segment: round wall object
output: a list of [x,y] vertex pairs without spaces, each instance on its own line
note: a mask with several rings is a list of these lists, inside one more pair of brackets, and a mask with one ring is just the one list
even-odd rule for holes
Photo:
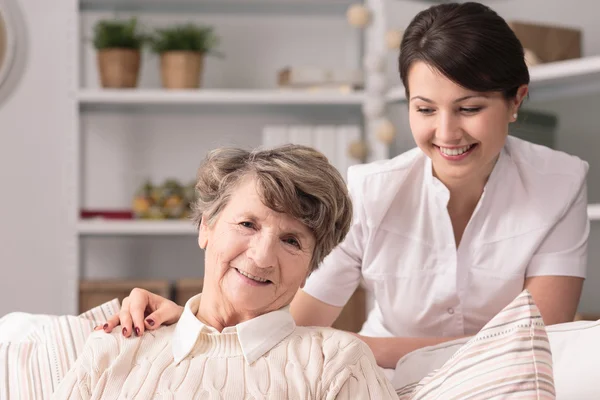
[[25,29],[24,22],[15,0],[0,0],[0,101],[7,97],[10,91],[17,85],[19,74],[22,74],[24,70],[25,46]]
[[371,13],[368,8],[361,4],[353,4],[348,8],[347,13],[347,19],[350,24],[356,27],[360,27],[360,28],[364,27],[370,23],[371,17]]
[[399,50],[402,41],[403,35],[403,31],[397,30],[388,30],[390,31],[386,32],[385,39],[387,48],[391,50]]
[[393,143],[395,139],[396,135],[396,130],[393,124],[387,118],[379,124],[377,128],[376,135],[377,139],[386,144],[389,145]]
[[348,152],[349,156],[357,160],[358,160],[362,161],[366,159],[368,151],[366,144],[362,141],[355,141],[349,144]]

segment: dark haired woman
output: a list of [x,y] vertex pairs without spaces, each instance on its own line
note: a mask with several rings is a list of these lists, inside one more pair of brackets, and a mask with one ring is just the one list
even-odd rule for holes
[[[491,9],[478,3],[436,5],[418,14],[405,31],[399,58],[400,75],[406,89],[411,130],[418,147],[390,160],[352,167],[347,174],[354,207],[353,225],[345,239],[324,261],[294,298],[290,309],[298,325],[331,325],[362,279],[372,295],[375,303],[360,334],[382,367],[393,368],[403,355],[415,349],[475,333],[525,288],[531,292],[547,325],[573,321],[585,276],[589,228],[586,187],[587,163],[573,156],[507,136],[509,124],[513,122],[528,92],[529,75],[522,45],[504,20]],[[122,312],[108,324],[108,332],[120,321],[130,333],[132,325],[147,330],[176,321],[181,313],[180,306],[139,289],[124,304]],[[154,312],[143,319],[147,308]]]

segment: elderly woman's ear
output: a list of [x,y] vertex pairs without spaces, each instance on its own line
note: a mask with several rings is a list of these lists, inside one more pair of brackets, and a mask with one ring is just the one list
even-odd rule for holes
[[205,221],[204,217],[202,217],[201,222],[199,228],[198,244],[201,249],[206,249],[208,242],[208,238],[209,228]]

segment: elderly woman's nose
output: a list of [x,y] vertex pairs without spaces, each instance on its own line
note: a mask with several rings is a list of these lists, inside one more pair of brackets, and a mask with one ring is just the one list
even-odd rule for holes
[[253,260],[257,267],[264,268],[274,267],[276,261],[276,246],[279,242],[279,238],[276,238],[270,235],[258,235],[250,242],[249,257]]

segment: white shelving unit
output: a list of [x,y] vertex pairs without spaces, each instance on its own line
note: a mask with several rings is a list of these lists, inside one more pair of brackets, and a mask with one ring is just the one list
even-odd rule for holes
[[[596,93],[600,93],[600,56],[592,56],[579,59],[563,61],[539,65],[530,68],[530,97],[532,101],[544,101],[555,100],[567,97]],[[405,90],[403,86],[399,86],[390,90],[387,94],[387,101],[391,103],[406,102]]]
[[[107,108],[119,110],[121,106],[156,107],[208,105],[253,107],[264,106],[284,106],[300,114],[309,107],[320,106],[346,107],[358,116],[368,103],[379,96],[389,105],[406,102],[404,88],[399,86],[382,93],[373,93],[369,86],[371,76],[365,71],[366,90],[348,93],[323,91],[306,92],[271,89],[207,89],[184,91],[169,91],[158,89],[109,90],[81,88],[76,94],[80,113],[94,113],[96,109],[102,110]],[[80,0],[80,12],[106,10],[152,11],[155,15],[173,8],[184,10],[193,8],[195,12],[248,12],[252,9],[258,13],[293,13],[301,9],[306,16],[317,12],[334,13],[344,19],[343,12],[352,1],[346,0],[321,1],[271,0],[256,0],[251,3],[231,0],[215,1],[178,0],[171,2],[155,0]],[[541,65],[531,68],[531,101],[545,101],[591,93],[600,93],[600,56]],[[197,233],[190,221],[139,221],[79,220],[76,225],[78,239],[90,239],[128,236],[141,237],[166,237],[191,236]],[[366,0],[365,4],[374,11],[375,18],[363,33],[364,44],[360,54],[377,54],[381,56],[385,51],[383,47],[386,30],[385,0]],[[373,152],[371,159],[387,158],[389,147],[379,142],[374,135],[375,121],[365,120],[365,137]],[[591,221],[600,221],[600,204],[591,204],[587,209]],[[81,257],[78,253],[77,262],[81,264]],[[79,181],[78,187],[87,183]],[[273,7],[273,3],[279,3],[278,7]]]
[[77,228],[80,236],[167,236],[190,235],[197,235],[197,230],[189,220],[176,221],[169,220],[165,221],[137,220],[130,221],[112,220],[95,220],[84,220],[79,222]]
[[98,89],[96,90],[82,90],[78,96],[81,106],[107,105],[198,105],[205,104],[258,105],[292,105],[296,106],[309,105],[343,105],[358,106],[362,105],[365,97],[363,92],[314,91],[268,90],[179,90],[171,91],[156,89],[108,90]]
[[[72,36],[89,37],[90,27],[98,18],[109,18],[117,11],[125,18],[134,14],[145,28],[179,23],[186,20],[214,26],[233,50],[222,61],[206,60],[202,88],[190,90],[162,90],[160,86],[156,57],[143,57],[139,88],[111,90],[96,87],[95,55],[88,40],[73,40],[76,57],[74,71],[80,71],[80,87],[73,93],[78,105],[79,117],[76,123],[79,129],[73,145],[78,167],[73,190],[79,194],[74,203],[78,216],[80,208],[117,209],[126,204],[128,193],[146,172],[156,177],[155,183],[164,178],[160,169],[178,164],[170,170],[189,171],[189,177],[193,178],[195,166],[177,163],[183,159],[200,161],[204,150],[224,143],[246,146],[253,141],[247,138],[258,133],[257,127],[291,120],[295,124],[316,124],[348,124],[347,115],[351,115],[353,124],[363,124],[361,110],[367,96],[365,91],[307,90],[289,90],[268,87],[263,71],[269,71],[269,78],[276,80],[274,64],[279,67],[302,65],[332,46],[324,42],[304,53],[288,48],[288,41],[277,38],[264,44],[271,51],[289,54],[277,54],[273,63],[263,54],[230,44],[245,33],[238,25],[248,18],[273,23],[274,29],[284,29],[303,36],[314,15],[316,31],[333,32],[334,39],[328,38],[337,46],[324,61],[327,67],[347,67],[348,62],[340,54],[356,58],[361,54],[361,32],[350,27],[345,20],[346,8],[354,2],[347,0],[78,0],[78,26],[82,31]],[[79,279],[87,279],[105,267],[111,271],[125,270],[149,252],[163,250],[153,265],[143,265],[145,270],[164,271],[160,258],[176,257],[185,270],[199,262],[189,254],[190,239],[198,233],[190,221],[146,220],[74,219],[74,226],[77,236],[75,261],[79,267]],[[292,21],[291,27],[278,21],[280,17]],[[227,70],[227,63],[240,64],[235,70]],[[170,158],[162,158],[158,149],[163,148]],[[317,39],[308,34],[304,46]],[[259,88],[230,88],[245,84]],[[214,80],[208,79],[207,73],[216,72]],[[349,60],[359,67],[361,59]],[[244,71],[243,80],[237,75],[238,70]],[[232,83],[227,79],[231,76],[238,81]],[[254,38],[265,39],[259,32]],[[337,119],[329,120],[332,114],[338,115]],[[262,70],[252,69],[257,63]],[[232,86],[221,89],[221,84]],[[112,190],[115,194],[103,195]],[[261,26],[251,28],[260,31]]]

